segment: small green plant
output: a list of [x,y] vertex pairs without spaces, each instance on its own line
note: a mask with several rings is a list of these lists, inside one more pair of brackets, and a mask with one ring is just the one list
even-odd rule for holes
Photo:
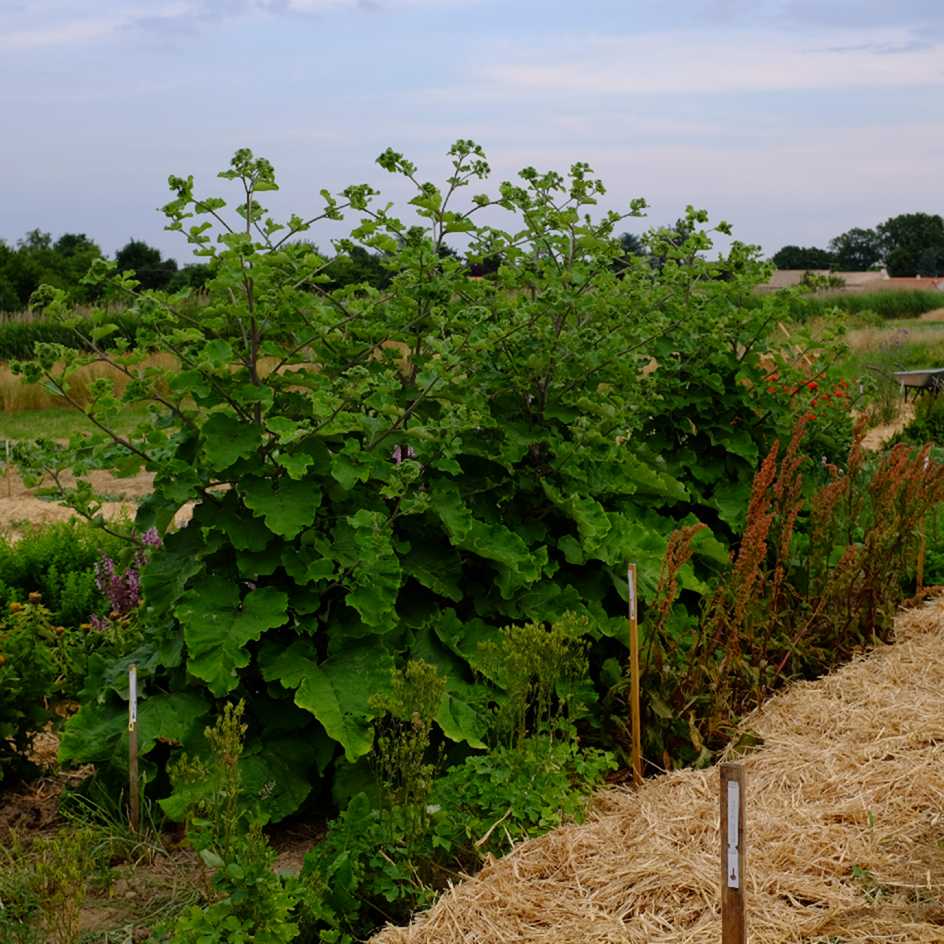
[[0,940],[12,944],[41,944],[40,930],[36,921],[42,902],[27,848],[22,838],[15,832],[10,832],[0,847]]
[[579,695],[593,697],[592,687],[588,690],[585,684],[589,675],[586,639],[590,632],[589,619],[568,614],[548,627],[536,621],[502,628],[497,641],[480,644],[477,668],[503,691],[493,709],[490,726],[496,742],[512,746],[519,744],[529,732],[554,733],[558,721],[574,717],[580,706]]
[[375,733],[374,748],[375,763],[384,796],[389,805],[420,809],[425,805],[438,765],[428,759],[434,718],[445,690],[445,681],[434,666],[421,660],[410,660],[403,670],[393,673],[390,691],[372,697],[370,705],[380,716],[374,724]]
[[56,693],[57,665],[54,657],[55,631],[50,622],[48,611],[36,601],[24,605],[16,602],[9,605],[8,614],[0,620],[0,782],[11,776],[21,775],[33,768],[27,757],[35,734],[40,731],[50,716],[49,703]]
[[939,446],[944,444],[944,396],[936,395],[927,395],[919,398],[916,404],[914,417],[895,439],[899,441],[915,444],[933,443]]
[[107,885],[109,878],[106,862],[97,854],[92,833],[86,829],[61,829],[52,836],[40,836],[28,844],[14,832],[0,849],[0,941],[10,944],[74,944],[79,940],[79,919],[88,894],[93,888]]
[[186,814],[187,838],[211,876],[206,883],[206,906],[193,905],[178,916],[172,932],[171,943],[232,944],[283,944],[296,938],[299,929],[291,916],[299,898],[294,882],[277,876],[272,869],[275,856],[262,831],[262,820],[256,805],[245,802],[240,771],[246,726],[242,721],[245,703],[226,703],[215,725],[204,732],[210,748],[208,760],[182,757],[172,769],[172,777],[187,784],[209,784]]

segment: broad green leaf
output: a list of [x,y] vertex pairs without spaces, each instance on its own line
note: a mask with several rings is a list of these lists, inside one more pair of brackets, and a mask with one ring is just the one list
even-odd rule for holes
[[353,761],[369,752],[372,745],[372,733],[369,723],[376,715],[368,703],[371,695],[389,688],[394,663],[390,655],[375,643],[357,643],[319,664],[316,660],[315,645],[297,640],[288,647],[275,643],[264,643],[258,659],[263,678],[267,681],[277,681],[287,688],[295,690],[295,703],[318,719],[329,735],[341,745],[348,760]]
[[212,693],[219,697],[234,689],[238,683],[237,670],[248,666],[250,659],[247,644],[260,638],[263,633],[284,624],[287,618],[287,594],[272,588],[263,588],[251,591],[241,600],[237,585],[221,576],[212,576],[197,588],[188,592],[174,612],[184,627],[184,637],[188,651],[188,669],[190,673],[204,680]]
[[348,604],[357,610],[366,625],[391,629],[397,622],[395,607],[402,579],[399,559],[391,543],[392,534],[389,521],[383,513],[362,509],[339,524],[335,531],[335,551],[340,562],[352,571],[350,581],[352,585],[346,597]]
[[229,468],[237,459],[247,457],[259,447],[261,440],[259,427],[224,413],[212,413],[201,428],[201,435],[203,442],[203,452],[212,468],[220,472]]
[[288,539],[293,538],[313,523],[322,497],[320,488],[314,482],[280,480],[275,488],[269,479],[245,479],[238,487],[247,507],[264,518],[267,527],[276,534]]
[[414,546],[408,554],[403,557],[401,562],[404,572],[435,593],[457,602],[463,597],[461,585],[462,575],[461,559],[454,549],[446,547],[436,547],[424,544]]

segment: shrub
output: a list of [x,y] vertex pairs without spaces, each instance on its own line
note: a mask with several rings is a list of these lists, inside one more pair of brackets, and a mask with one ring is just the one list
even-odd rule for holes
[[32,769],[27,757],[33,738],[49,717],[49,700],[54,696],[57,671],[53,650],[55,633],[47,611],[39,605],[14,603],[9,606],[9,613],[0,620],[0,781]]
[[[679,523],[708,523],[681,580],[696,598],[707,590],[704,578],[723,565],[758,456],[777,431],[789,427],[796,402],[767,392],[768,327],[784,309],[776,297],[749,308],[745,300],[766,272],[754,250],[736,242],[725,256],[708,259],[714,233],[704,212],[690,208],[679,227],[647,236],[653,260],[614,271],[623,254],[616,227],[645,206],[591,215],[605,188],[582,163],[565,175],[526,168],[518,179],[459,203],[490,171],[480,147],[462,140],[450,150],[451,172],[443,188],[420,180],[415,165],[391,150],[379,157],[380,166],[411,181],[421,228],[407,227],[362,184],[325,198],[323,211],[279,223],[258,202],[276,183],[272,165],[242,149],[222,176],[241,192],[237,224],[225,220],[222,200],[197,196],[192,178],[174,177],[167,221],[213,262],[199,319],[164,294],[143,293],[101,259],[89,278],[107,284],[107,296],[125,298],[138,321],[137,350],[129,354],[102,329],[89,338],[93,353],[79,356],[47,344],[16,370],[67,395],[74,368],[93,359],[109,360],[131,380],[120,394],[102,377],[86,410],[105,428],[132,403],[148,403],[149,419],[129,435],[91,434],[70,444],[38,443],[30,460],[47,470],[146,469],[155,474],[154,494],[140,506],[136,527],[164,532],[183,502],[195,502],[191,521],[166,539],[142,577],[147,637],[135,657],[142,668],[142,709],[161,698],[143,754],[159,742],[194,750],[214,700],[245,699],[248,750],[259,780],[276,784],[266,809],[275,820],[297,808],[315,783],[327,791],[335,769],[367,757],[393,665],[412,658],[434,665],[446,681],[434,718],[437,735],[454,744],[479,745],[486,731],[477,703],[502,691],[478,666],[480,642],[499,640],[502,626],[577,615],[594,670],[625,650],[625,561],[638,562],[642,600],[652,598],[667,538]],[[114,665],[95,676],[104,688],[67,724],[63,759],[121,758],[125,666]],[[341,252],[384,252],[390,285],[329,286],[328,260],[305,241],[316,219],[337,220],[344,212],[358,218]],[[443,249],[453,234],[469,239],[471,257],[502,258],[495,276],[478,280]],[[782,372],[828,380],[831,353],[818,347],[799,365],[786,349],[777,352]],[[97,512],[87,486],[62,493],[93,518]],[[64,299],[51,292],[47,311],[74,324]],[[507,231],[478,221],[484,209],[510,218]],[[155,354],[173,358],[173,368],[154,365]]]
[[39,592],[55,623],[74,626],[87,621],[90,615],[104,606],[104,597],[96,586],[95,568],[100,556],[120,557],[126,542],[90,525],[74,521],[33,527],[26,530],[14,541],[0,536],[0,607],[6,608],[13,601],[23,602],[31,592]]

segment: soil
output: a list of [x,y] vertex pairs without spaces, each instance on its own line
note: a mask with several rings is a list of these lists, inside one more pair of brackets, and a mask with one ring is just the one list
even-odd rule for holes
[[914,417],[914,402],[904,402],[897,416],[889,423],[874,427],[865,434],[862,443],[863,448],[872,451],[878,451],[896,434],[906,427]]
[[[15,538],[28,526],[64,521],[78,517],[75,512],[42,494],[51,483],[43,483],[33,488],[26,487],[15,470],[10,469],[0,476],[0,534]],[[103,514],[107,520],[133,519],[138,503],[152,491],[153,477],[149,472],[126,478],[119,478],[104,472],[92,472],[86,477],[97,492],[109,499],[103,503]],[[174,518],[178,528],[189,520],[191,505],[182,508]],[[71,476],[63,476],[63,483],[68,485],[75,481]]]

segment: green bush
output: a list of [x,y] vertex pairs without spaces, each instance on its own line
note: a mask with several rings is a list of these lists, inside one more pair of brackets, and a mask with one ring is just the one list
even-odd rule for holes
[[932,443],[938,446],[944,445],[944,397],[937,395],[923,395],[917,399],[914,416],[908,424],[895,438],[896,442],[906,442],[920,445],[927,443]]
[[134,347],[137,325],[134,315],[127,312],[112,312],[101,314],[81,320],[83,331],[78,332],[71,327],[58,321],[49,319],[11,320],[0,320],[0,361],[31,357],[36,343],[60,344],[69,349],[91,350],[86,334],[107,323],[117,325],[117,330],[112,337],[124,339],[130,347]]
[[[595,210],[606,189],[584,163],[565,174],[527,169],[484,194],[490,167],[476,144],[460,140],[450,150],[451,172],[442,188],[420,180],[414,164],[389,150],[377,162],[417,188],[408,208],[423,224],[408,227],[363,184],[324,198],[322,213],[271,220],[258,200],[277,186],[271,164],[241,149],[222,176],[236,185],[238,223],[213,237],[225,205],[198,197],[192,178],[172,177],[167,224],[214,262],[199,320],[179,308],[177,297],[143,293],[102,259],[89,276],[129,303],[139,322],[137,351],[127,354],[101,334],[89,356],[41,346],[32,361],[17,366],[25,378],[67,392],[73,369],[98,358],[111,361],[132,379],[119,395],[108,378],[98,382],[87,410],[106,428],[134,404],[148,407],[147,419],[128,434],[93,433],[70,444],[36,442],[30,459],[50,470],[105,468],[154,473],[154,493],[139,506],[136,528],[166,530],[183,503],[194,502],[191,521],[167,537],[142,577],[146,637],[140,649],[142,713],[153,703],[155,729],[141,749],[162,762],[182,749],[196,751],[214,701],[243,698],[247,705],[247,752],[257,780],[276,784],[266,806],[273,820],[291,814],[315,788],[328,803],[336,772],[354,767],[374,751],[373,728],[396,665],[416,659],[433,665],[446,681],[433,718],[435,735],[452,758],[485,742],[488,700],[498,709],[513,695],[479,647],[511,624],[555,624],[573,612],[595,685],[602,665],[625,657],[626,561],[638,563],[640,600],[653,598],[667,540],[680,522],[706,523],[681,579],[696,612],[737,533],[757,460],[772,438],[790,429],[800,399],[770,392],[768,361],[795,387],[810,374],[829,388],[833,349],[818,343],[802,364],[768,332],[784,312],[779,297],[745,304],[767,271],[752,248],[736,242],[721,257],[711,254],[712,239],[731,228],[690,207],[680,225],[647,235],[651,256],[623,268],[618,226],[644,209],[637,199],[622,213]],[[120,759],[125,684],[120,660],[97,675],[102,687],[67,724],[61,750],[68,761]],[[337,288],[308,235],[315,219],[338,220],[345,212],[356,218],[340,251],[382,253],[391,281],[382,291],[368,282]],[[495,275],[477,280],[445,248],[454,233],[468,239],[471,257],[502,259]],[[825,428],[823,455],[844,454],[843,429]],[[69,319],[67,300],[50,291],[47,310]],[[63,497],[89,510],[89,493],[66,490]],[[181,797],[159,797],[171,816]]]
[[0,607],[5,608],[13,601],[24,602],[30,593],[40,593],[54,623],[74,627],[89,620],[90,614],[107,612],[105,598],[95,585],[95,564],[103,556],[119,557],[127,546],[126,542],[89,524],[73,521],[29,527],[15,540],[0,536]]
[[35,734],[40,731],[50,715],[48,704],[55,691],[57,676],[57,665],[54,657],[55,631],[44,608],[38,605],[13,603],[0,621],[0,781],[23,774],[33,768],[27,757]]
[[816,317],[826,315],[836,309],[851,314],[874,313],[885,319],[905,319],[916,318],[929,311],[944,307],[944,293],[928,289],[911,291],[891,290],[843,294],[816,294],[789,293],[789,307],[792,320],[800,322]]

